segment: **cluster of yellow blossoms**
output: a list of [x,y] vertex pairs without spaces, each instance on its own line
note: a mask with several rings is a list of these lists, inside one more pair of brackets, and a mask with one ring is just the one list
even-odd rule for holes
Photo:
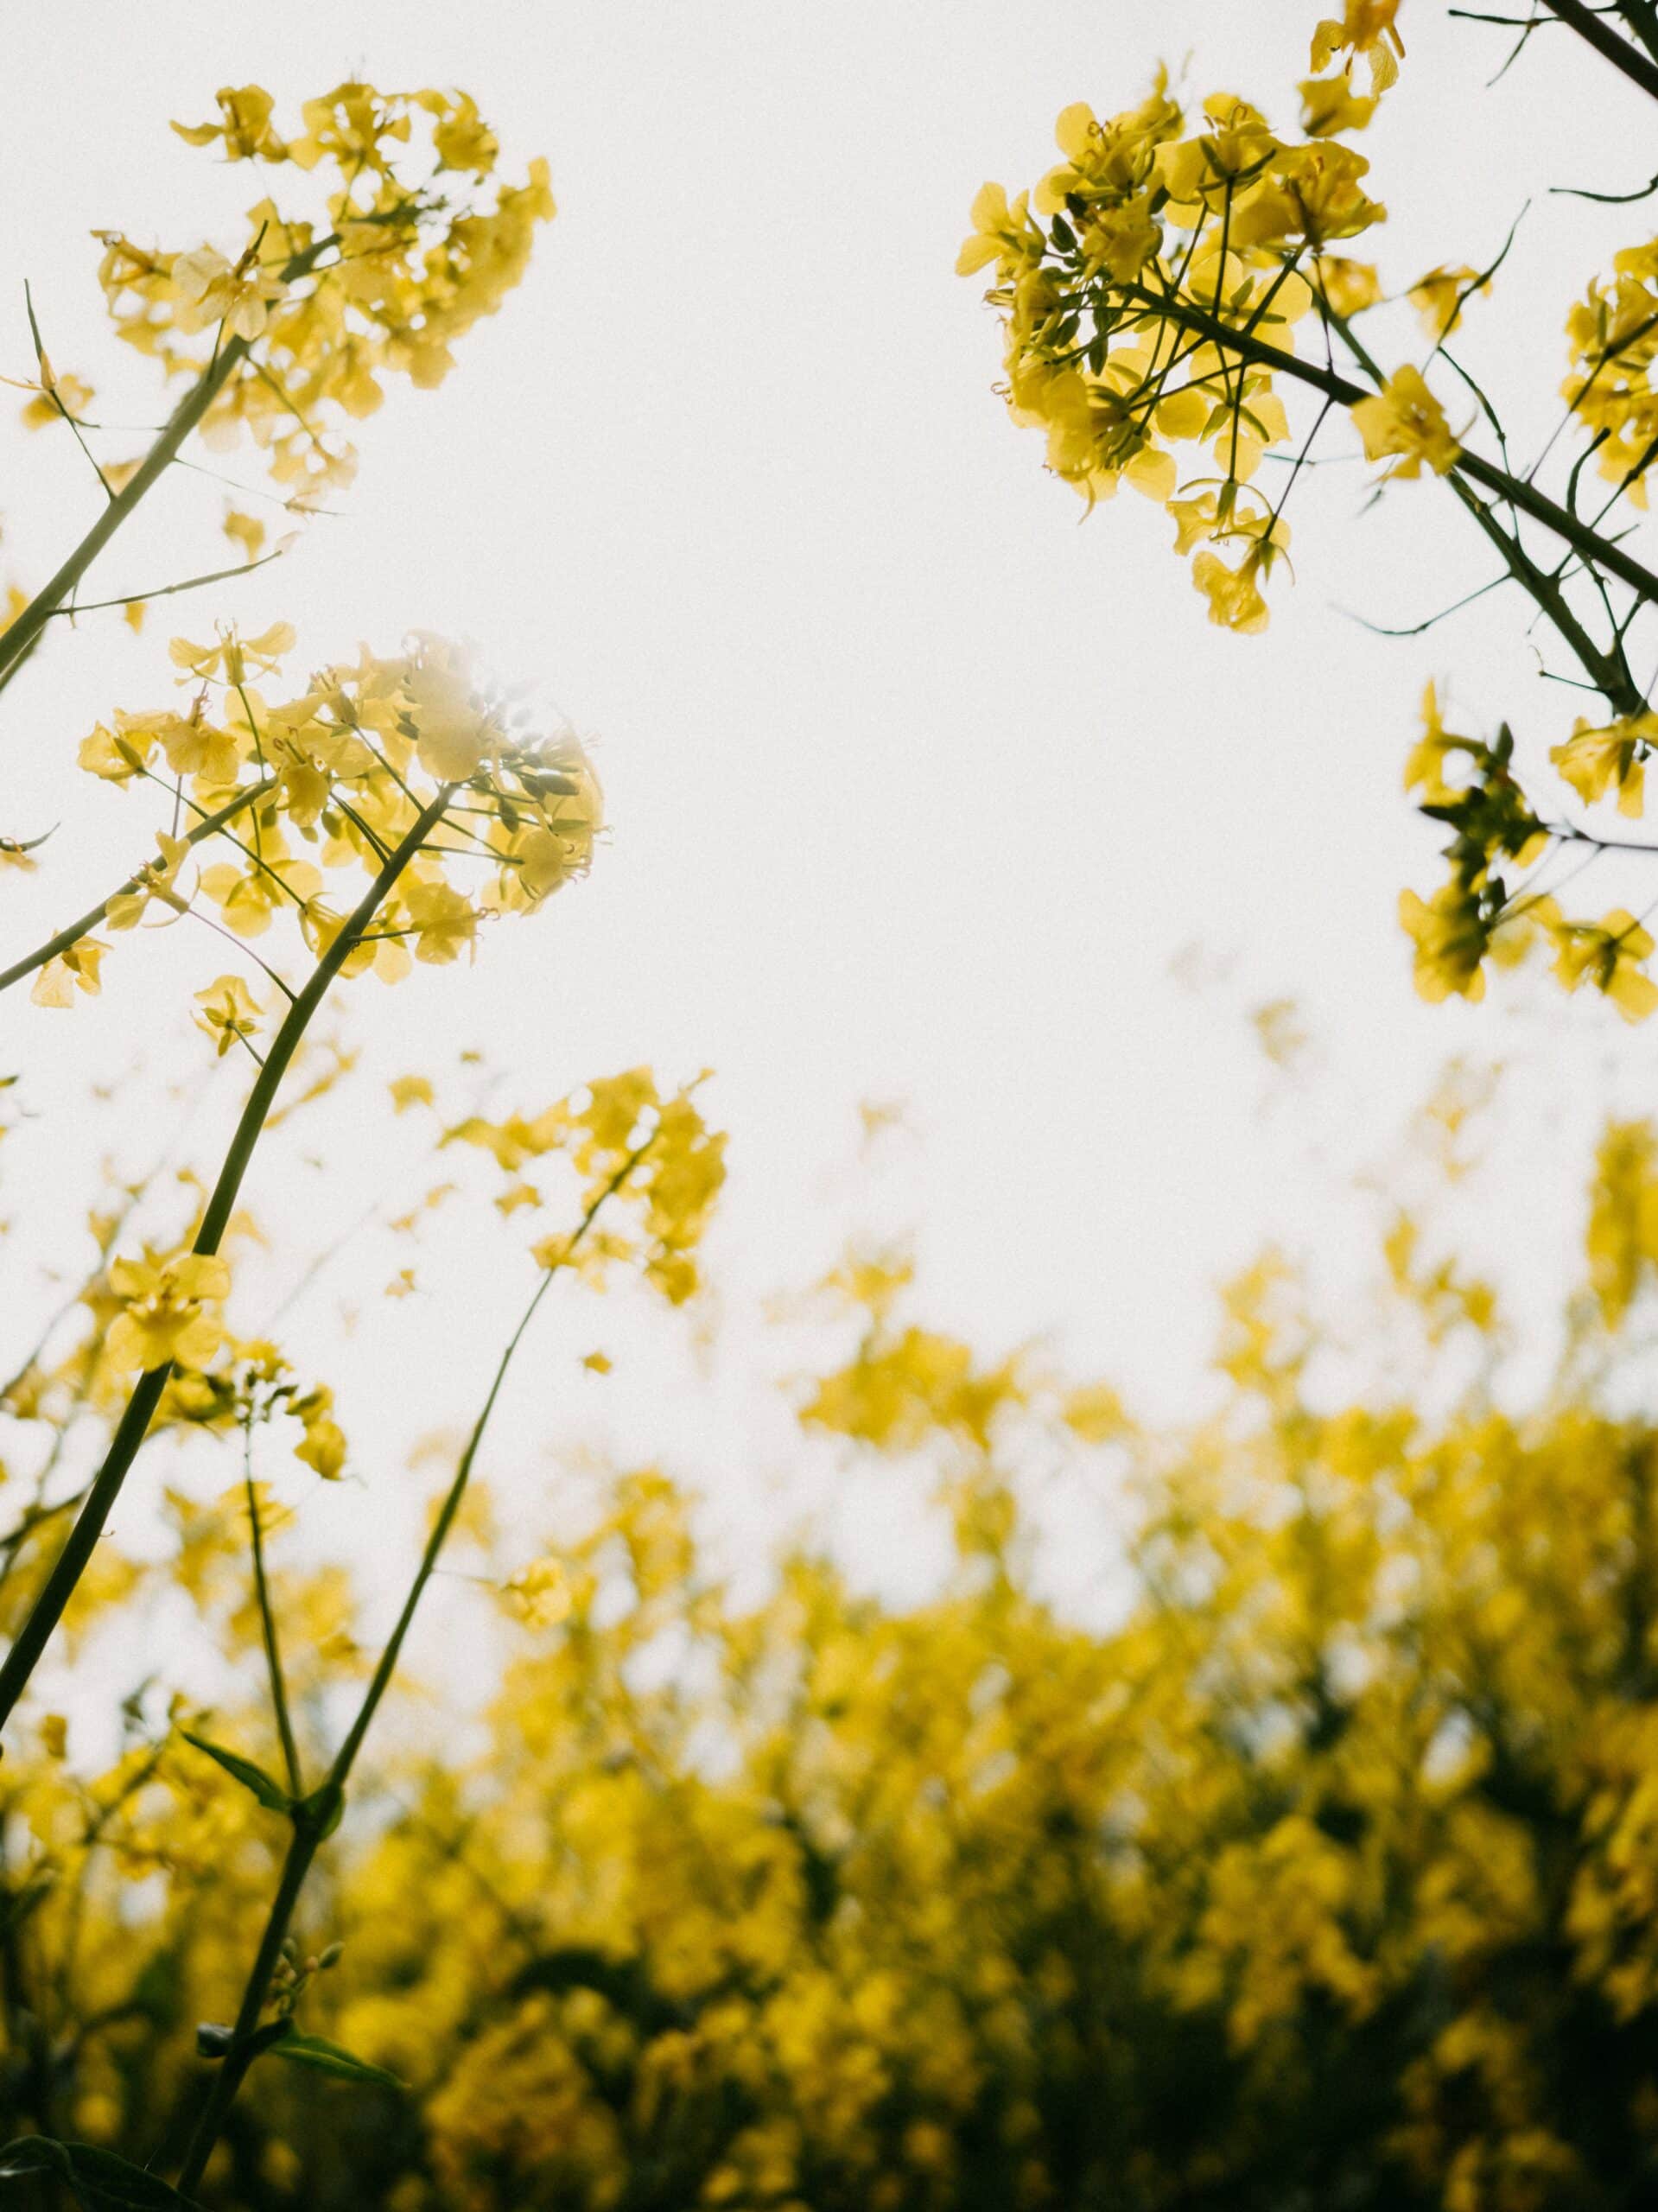
[[[1437,1002],[1454,994],[1477,1001],[1484,994],[1487,957],[1512,965],[1541,941],[1553,950],[1555,978],[1570,992],[1587,982],[1608,998],[1627,1021],[1638,1021],[1658,1007],[1658,988],[1643,966],[1655,949],[1653,935],[1627,908],[1611,908],[1597,921],[1567,918],[1553,895],[1541,887],[1543,862],[1564,845],[1594,842],[1584,831],[1541,821],[1513,772],[1514,735],[1505,726],[1492,745],[1446,729],[1432,683],[1423,702],[1424,732],[1407,761],[1405,781],[1426,815],[1452,828],[1449,879],[1428,901],[1407,888],[1401,896],[1401,920],[1413,942],[1415,982],[1422,996]],[[1600,727],[1580,719],[1572,736],[1551,753],[1560,776],[1585,804],[1615,794],[1622,814],[1638,817],[1642,808],[1643,761],[1658,731],[1658,717],[1648,712]],[[1447,780],[1447,766],[1460,758],[1471,779],[1460,786]],[[1522,882],[1509,882],[1509,865],[1528,874]]]
[[531,1164],[557,1154],[568,1160],[580,1183],[580,1222],[588,1224],[613,1192],[619,1192],[638,1215],[638,1234],[630,1236],[611,1224],[595,1232],[560,1231],[532,1248],[537,1263],[550,1269],[572,1263],[591,1287],[602,1288],[613,1263],[636,1263],[645,1279],[673,1305],[683,1304],[699,1287],[695,1254],[724,1180],[724,1135],[708,1129],[693,1099],[694,1085],[664,1099],[648,1067],[587,1085],[585,1092],[533,1116],[513,1115],[500,1122],[473,1115],[446,1130],[441,1143],[462,1142],[488,1151],[504,1173],[506,1185],[496,1203],[505,1213],[543,1204],[543,1192],[526,1174]]
[[[1045,430],[1049,467],[1094,504],[1126,483],[1165,505],[1213,621],[1244,633],[1267,627],[1264,584],[1289,543],[1284,506],[1328,415],[1340,410],[1386,479],[1455,475],[1458,497],[1612,711],[1605,721],[1585,718],[1550,759],[1585,804],[1615,791],[1623,814],[1641,813],[1643,761],[1658,728],[1627,649],[1632,623],[1658,596],[1658,579],[1601,529],[1613,499],[1644,504],[1643,479],[1658,458],[1658,246],[1623,251],[1568,318],[1567,423],[1588,439],[1558,501],[1521,476],[1466,450],[1426,376],[1494,271],[1441,264],[1405,289],[1430,346],[1425,361],[1382,372],[1351,326],[1385,296],[1375,268],[1338,250],[1384,220],[1363,157],[1341,140],[1367,125],[1399,72],[1398,0],[1348,0],[1342,16],[1318,25],[1302,95],[1302,141],[1280,138],[1256,108],[1228,94],[1207,99],[1196,130],[1162,79],[1141,105],[1103,122],[1079,104],[1058,118],[1059,166],[1013,202],[997,184],[980,192],[959,271],[993,268],[1006,334],[1007,401],[1015,420]],[[1589,982],[1634,1020],[1658,1007],[1658,989],[1642,967],[1655,944],[1642,918],[1616,906],[1597,920],[1567,919],[1535,874],[1516,887],[1509,879],[1572,842],[1590,849],[1613,842],[1575,825],[1544,823],[1516,782],[1508,732],[1490,746],[1445,734],[1430,702],[1428,732],[1406,772],[1426,811],[1454,827],[1451,879],[1429,899],[1407,890],[1401,916],[1416,946],[1416,982],[1429,999],[1483,995],[1486,956],[1516,957],[1541,934],[1553,946],[1555,975],[1568,990]],[[1616,488],[1598,516],[1579,511],[1578,479],[1591,454]],[[1317,406],[1298,445],[1279,391],[1294,388]],[[1439,776],[1447,750],[1472,763],[1473,784],[1452,791]],[[1562,550],[1544,559],[1521,532],[1540,523]],[[1267,454],[1285,463],[1269,496],[1258,475]],[[1323,340],[1317,359],[1296,340],[1309,321]],[[1470,391],[1502,436],[1490,402],[1471,381]],[[1369,68],[1369,92],[1355,90],[1355,64]],[[1610,633],[1603,645],[1591,632],[1602,612]]]
[[[472,947],[481,922],[533,908],[588,866],[603,818],[600,788],[584,750],[574,737],[529,734],[521,713],[487,686],[467,651],[429,635],[414,639],[405,653],[320,670],[295,696],[265,696],[295,639],[289,625],[245,640],[227,628],[209,645],[175,639],[171,656],[193,694],[186,706],[115,715],[81,743],[81,766],[118,785],[147,779],[177,791],[196,823],[186,836],[158,835],[157,851],[104,906],[104,925],[115,933],[206,911],[238,938],[258,938],[285,918],[315,955],[323,953],[342,928],[353,873],[374,880],[425,817],[419,844],[342,968],[396,982],[417,961],[446,963]],[[76,990],[97,991],[105,941],[89,934],[67,946],[42,968],[33,989],[37,1003],[67,1006]],[[244,983],[223,976],[200,996],[198,1019],[226,1046],[252,1034],[259,1011]],[[211,839],[232,855],[192,872],[197,847]]]
[[[986,185],[973,206],[974,231],[956,264],[964,275],[993,264],[998,283],[988,296],[1006,318],[1007,402],[1016,421],[1045,429],[1049,467],[1094,505],[1125,483],[1166,505],[1214,620],[1244,632],[1264,628],[1268,615],[1260,587],[1289,543],[1281,497],[1269,499],[1254,483],[1262,455],[1292,436],[1272,358],[1293,354],[1296,327],[1309,312],[1350,314],[1380,296],[1373,270],[1331,251],[1386,219],[1365,188],[1369,162],[1337,137],[1367,123],[1375,99],[1355,98],[1346,73],[1303,86],[1305,141],[1280,139],[1253,105],[1226,93],[1207,99],[1196,131],[1162,79],[1140,105],[1102,122],[1085,104],[1067,108],[1056,126],[1062,162],[1012,204],[1001,186]],[[1431,393],[1394,385],[1377,399],[1365,439],[1375,454],[1400,454],[1407,474],[1425,456],[1440,467],[1448,433]],[[1322,25],[1314,45],[1315,69],[1353,42],[1392,56],[1385,34],[1356,20],[1363,13],[1391,24],[1392,6],[1348,10],[1351,23]]]
[[[772,2207],[782,2212],[941,2212],[964,2202],[1099,2212],[1132,2189],[1149,2212],[1209,2202],[1385,2204],[1409,2212],[1522,2212],[1616,2203],[1658,2151],[1649,2060],[1658,1986],[1658,1440],[1594,1379],[1648,1357],[1658,1288],[1658,1133],[1641,1122],[1608,1130],[1591,1195],[1586,1294],[1573,1292],[1565,1379],[1523,1414],[1455,1379],[1501,1335],[1495,1299],[1442,1295],[1460,1273],[1394,1230],[1379,1336],[1414,1348],[1368,1395],[1314,1379],[1323,1346],[1280,1270],[1256,1268],[1229,1293],[1217,1412],[1176,1434],[1139,1428],[1105,1389],[1071,1390],[1032,1358],[993,1363],[909,1318],[902,1267],[854,1261],[834,1283],[860,1342],[801,1402],[810,1426],[885,1462],[887,1482],[934,1481],[956,1521],[956,1565],[929,1599],[884,1604],[810,1550],[788,1554],[759,1595],[738,1596],[699,1549],[691,1501],[653,1468],[605,1478],[592,1513],[543,1536],[480,1498],[466,1541],[472,1604],[493,1583],[511,1639],[497,1699],[461,1764],[422,1688],[371,1783],[379,1817],[346,1827],[290,1943],[277,2003],[382,2075],[327,2088],[258,2067],[210,2187],[226,2206],[383,2202],[400,2212]],[[0,2076],[20,2113],[49,2092],[65,2133],[116,2145],[153,2136],[187,2104],[195,2025],[226,2016],[279,1824],[237,1777],[194,1747],[200,1719],[164,1684],[134,1694],[128,1739],[113,1759],[92,1757],[76,1718],[45,1713],[0,1768],[13,2040]],[[258,1618],[246,1600],[251,1516],[264,1525],[269,1584],[293,1637],[293,1713],[308,1745],[331,1680],[364,1665],[351,1590],[291,1544],[277,1497],[170,1503],[171,1554],[101,1593],[117,1627],[142,1571],[183,1584],[246,1696],[214,1724],[257,1748]],[[1058,1475],[1093,1497],[1108,1474],[1124,1535],[1115,1597],[1084,1618],[1045,1595],[1042,1498]],[[640,1078],[572,1099],[567,1116],[613,1159],[637,1138]]]
[[348,479],[355,464],[340,425],[371,415],[382,402],[386,373],[404,373],[423,388],[439,384],[453,365],[453,344],[480,318],[494,313],[527,267],[535,226],[555,213],[546,162],[534,161],[523,184],[492,181],[499,148],[469,96],[441,92],[387,93],[351,80],[302,105],[303,130],[284,138],[275,130],[271,97],[256,86],[221,90],[219,122],[174,128],[192,145],[220,145],[225,158],[317,174],[325,188],[320,219],[284,211],[268,195],[249,211],[246,243],[230,256],[208,245],[179,252],[143,246],[121,232],[105,232],[99,276],[118,335],[177,374],[200,374],[231,347],[242,356],[216,391],[201,424],[209,442],[226,442],[244,427],[269,454],[272,475],[302,502]]

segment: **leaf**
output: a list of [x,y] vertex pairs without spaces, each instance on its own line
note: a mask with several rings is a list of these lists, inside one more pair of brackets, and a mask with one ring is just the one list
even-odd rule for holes
[[184,1739],[214,1760],[253,1794],[261,1804],[273,1811],[289,1812],[294,1802],[278,1783],[255,1763],[187,1730],[180,1732]]
[[321,2037],[291,2033],[272,2045],[275,2056],[342,2077],[359,2080],[401,2089],[407,2085],[393,2073],[359,2059],[348,2051]]
[[66,2183],[82,2212],[175,2212],[175,2208],[192,2208],[194,2203],[165,2182],[106,2151],[92,2145],[32,2136],[16,2139],[0,2151],[0,2180],[33,2176],[53,2176]]

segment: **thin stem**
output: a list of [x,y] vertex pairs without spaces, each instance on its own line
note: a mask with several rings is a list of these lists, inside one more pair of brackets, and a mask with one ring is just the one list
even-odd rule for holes
[[[191,1248],[196,1255],[214,1255],[225,1234],[247,1168],[278,1088],[309,1023],[336,975],[447,805],[452,787],[445,785],[419,816],[383,867],[360,903],[319,961],[311,978],[286,1015],[252,1088]],[[156,1412],[173,1367],[170,1360],[141,1375],[73,1527],[0,1670],[0,1727],[10,1718],[92,1556],[97,1542]]]
[[314,1812],[296,1808],[294,1827],[278,1885],[232,2029],[230,2046],[219,2067],[187,2149],[177,2186],[187,2198],[199,2183],[215,2145],[224,2117],[260,2050],[257,2035],[259,2019],[297,1901],[322,1838],[323,1821]]
[[[68,598],[99,553],[167,469],[231,376],[250,353],[250,341],[238,336],[217,347],[213,359],[173,412],[129,484],[110,501],[61,566],[0,637],[0,678],[35,645],[45,624]],[[339,242],[331,235],[290,257],[281,271],[283,283],[291,283],[311,270],[323,252]]]
[[1648,95],[1658,99],[1658,64],[1617,34],[1602,16],[1581,0],[1542,0],[1542,4]]
[[239,2086],[260,2050],[259,2022],[289,1925],[316,1850],[343,1808],[345,1789],[361,1746],[392,1679],[403,1643],[463,1500],[472,1470],[515,1354],[556,1274],[573,1255],[607,1200],[620,1188],[655,1141],[654,1131],[621,1165],[589,1202],[559,1264],[545,1270],[499,1360],[492,1379],[427,1542],[403,1608],[354,1719],[322,1784],[293,1809],[294,1834],[232,2035],[231,2044],[194,2130],[177,2184],[186,2195],[199,2183]]
[[128,594],[117,594],[102,601],[92,602],[79,601],[72,607],[60,607],[49,611],[48,619],[77,616],[118,607],[126,607],[187,592],[216,582],[245,575],[284,556],[283,549],[279,547],[255,560],[240,563],[219,571],[207,573],[165,586]]
[[270,1599],[264,1562],[263,1533],[257,1487],[252,1472],[252,1416],[251,1408],[245,1426],[245,1486],[250,1520],[255,1587],[275,1716],[282,1745],[290,1794],[296,1799],[303,1795],[302,1774],[289,1707],[280,1655],[277,1629]]
[[[1548,529],[1586,560],[1598,563],[1645,600],[1658,602],[1658,576],[1529,484],[1465,448],[1459,453],[1453,469]],[[1350,379],[1253,337],[1248,337],[1193,302],[1163,297],[1139,285],[1127,288],[1151,308],[1212,339],[1215,343],[1322,392],[1350,409],[1371,395]]]
[[[0,992],[8,988],[73,946],[101,922],[110,900],[108,897],[73,924],[0,974]],[[241,811],[266,796],[276,787],[274,779],[251,785],[213,814],[206,816],[187,833],[186,842],[194,846],[216,832]],[[111,898],[130,894],[139,889],[141,879],[135,874],[120,885]]]

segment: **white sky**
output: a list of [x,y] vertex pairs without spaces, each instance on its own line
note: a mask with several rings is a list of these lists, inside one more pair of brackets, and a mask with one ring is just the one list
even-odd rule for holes
[[[1238,640],[1208,626],[1160,512],[1130,495],[1089,519],[1001,411],[995,322],[951,266],[980,181],[1032,182],[1050,163],[1053,116],[1078,97],[1109,112],[1138,99],[1159,54],[1290,119],[1316,7],[1275,0],[1055,0],[1026,20],[1001,4],[567,4],[109,8],[79,0],[12,56],[0,271],[0,372],[29,373],[21,280],[29,275],[54,359],[92,378],[111,419],[156,419],[149,368],[106,336],[87,231],[107,223],[175,245],[235,238],[239,213],[284,172],[221,168],[165,129],[209,117],[220,83],[263,82],[284,111],[354,70],[384,86],[461,85],[498,126],[506,169],[547,152],[561,207],[524,289],[467,340],[441,392],[403,388],[361,431],[359,484],[285,564],[157,611],[139,640],[108,615],[56,639],[0,705],[0,830],[22,836],[63,819],[40,875],[6,886],[3,944],[21,948],[100,893],[148,842],[146,804],[78,776],[73,747],[98,715],[168,698],[168,635],[293,618],[305,665],[423,626],[473,637],[504,674],[532,680],[596,746],[615,831],[589,882],[488,943],[477,967],[352,994],[349,1020],[383,1074],[480,1044],[529,1103],[644,1058],[670,1077],[713,1065],[733,1174],[715,1254],[729,1340],[717,1388],[645,1344],[604,1386],[572,1372],[600,1320],[555,1325],[514,1400],[511,1450],[584,1440],[664,1452],[740,1516],[795,1447],[757,1382],[787,1364],[758,1301],[819,1273],[861,1221],[917,1230],[927,1318],[994,1348],[1035,1335],[1164,1411],[1186,1405],[1215,1322],[1210,1287],[1270,1234],[1351,1271],[1378,1212],[1346,1179],[1383,1157],[1448,1053],[1507,1055],[1521,1098],[1471,1231],[1546,1308],[1573,1234],[1586,1134],[1608,1096],[1649,1097],[1653,1039],[1528,981],[1503,1008],[1431,1010],[1414,1000],[1394,900],[1439,868],[1399,784],[1422,683],[1437,674],[1480,727],[1509,715],[1537,752],[1570,728],[1572,695],[1540,684],[1511,594],[1408,644],[1374,639],[1337,610],[1414,622],[1488,574],[1471,529],[1435,486],[1402,486],[1360,521],[1365,472],[1343,465],[1307,481],[1293,510],[1298,583],[1275,582],[1270,635]],[[1550,183],[1629,189],[1651,168],[1636,94],[1560,35],[1485,93],[1502,36],[1407,0],[1405,77],[1364,145],[1393,218],[1376,242],[1388,281],[1493,254],[1528,194],[1532,209],[1471,346],[1523,435],[1551,423],[1566,303],[1646,215],[1546,197]],[[463,1413],[520,1293],[502,1257],[521,1240],[477,1211],[421,1268],[424,1298],[379,1305],[390,1245],[330,1277],[304,1325],[360,1439],[411,1434]],[[5,1001],[0,1062],[24,1066],[38,1122],[5,1192],[22,1249],[68,1251],[84,1191],[64,1179],[88,1067],[117,1068],[164,1003],[122,943],[103,1000],[63,1016]],[[33,582],[56,562],[97,498],[67,439],[7,445],[5,571]],[[219,490],[177,473],[95,573],[111,593],[219,564]],[[363,1110],[327,1135],[334,1178],[326,1205],[273,1153],[248,1195],[304,1242],[378,1192],[384,1132]],[[1248,1011],[1293,995],[1318,1040],[1316,1077],[1287,1088],[1266,1065]],[[148,949],[184,1001],[227,962],[182,931]],[[913,1131],[859,1165],[855,1103],[905,1098]],[[845,1507],[880,1551],[882,1493],[858,1477]],[[0,1341],[23,1332],[17,1258],[0,1275]],[[1172,983],[1170,958],[1194,939],[1210,948],[1203,988]],[[382,1470],[348,1503],[375,1526],[400,1478]],[[160,1108],[124,1125],[131,1165],[160,1141]],[[1389,359],[1420,351],[1408,315],[1384,327]],[[367,1303],[346,1353],[334,1293]]]

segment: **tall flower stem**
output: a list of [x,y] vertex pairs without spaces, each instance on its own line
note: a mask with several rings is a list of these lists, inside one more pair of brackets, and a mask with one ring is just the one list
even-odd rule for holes
[[[311,1020],[344,963],[366,932],[378,911],[447,809],[452,788],[445,785],[422,810],[383,865],[370,888],[321,957],[277,1032],[250,1095],[204,1212],[192,1250],[198,1255],[215,1255],[224,1236],[246,1171],[279,1087]],[[67,1538],[0,1670],[0,1727],[9,1719],[89,1562],[105,1524],[156,1413],[173,1367],[170,1361],[146,1371],[139,1379]]]

